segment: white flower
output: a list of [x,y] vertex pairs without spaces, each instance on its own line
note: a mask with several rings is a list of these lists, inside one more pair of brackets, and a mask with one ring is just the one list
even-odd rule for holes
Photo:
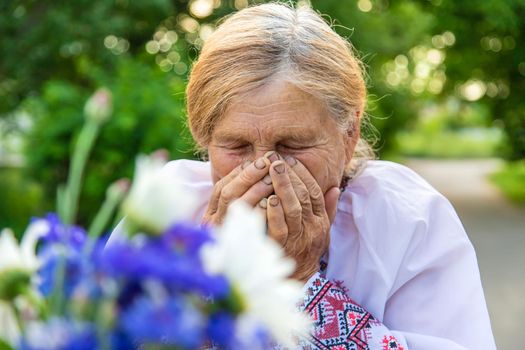
[[0,338],[12,345],[16,343],[20,335],[20,331],[13,305],[18,292],[23,289],[22,287],[27,284],[29,286],[31,278],[40,265],[40,262],[36,255],[36,246],[38,239],[48,231],[47,224],[43,221],[38,220],[31,224],[26,231],[20,245],[18,243],[12,231],[8,229],[4,229],[0,234]]
[[171,225],[178,221],[190,219],[195,209],[196,199],[184,185],[178,177],[167,171],[163,170],[165,161],[159,157],[153,156],[149,157],[142,155],[137,158],[135,176],[129,193],[122,206],[123,213],[126,215],[126,223],[133,228],[144,229],[149,233],[158,234],[164,231]]
[[39,267],[39,261],[36,255],[36,245],[39,238],[48,232],[49,228],[47,222],[44,220],[35,220],[27,229],[19,246],[11,229],[3,229],[0,235],[0,256],[2,257],[0,260],[0,275],[3,271],[15,269],[27,271],[31,273]]
[[[296,305],[302,295],[302,287],[299,282],[288,278],[294,270],[296,264],[292,259],[285,257],[282,248],[274,241],[266,235],[265,224],[262,216],[241,202],[235,202],[230,206],[223,226],[218,229],[216,242],[208,244],[202,249],[202,257],[205,268],[211,274],[224,274],[233,286],[241,294],[245,308],[241,321],[255,320],[268,329],[274,338],[283,345],[290,347],[294,345],[292,338],[293,333],[305,331],[309,325],[309,321],[305,315],[296,311]],[[247,332],[246,327],[241,327],[241,332]],[[244,326],[253,322],[245,322]]]

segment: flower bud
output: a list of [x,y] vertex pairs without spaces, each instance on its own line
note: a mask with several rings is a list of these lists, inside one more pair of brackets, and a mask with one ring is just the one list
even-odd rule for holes
[[106,88],[100,88],[89,98],[85,105],[84,110],[85,117],[98,123],[102,123],[108,120],[112,112],[112,96],[110,91]]
[[131,185],[130,179],[122,178],[111,184],[108,189],[106,194],[108,198],[112,198],[114,200],[118,202],[125,196],[129,189]]

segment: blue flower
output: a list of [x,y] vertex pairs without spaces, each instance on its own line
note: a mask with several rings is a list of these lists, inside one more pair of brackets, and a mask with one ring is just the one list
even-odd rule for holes
[[59,243],[69,246],[77,250],[80,250],[86,242],[87,236],[86,231],[82,228],[74,225],[68,226],[63,224],[57,214],[53,213],[48,213],[45,218],[32,218],[31,222],[42,220],[46,222],[49,228],[48,232],[42,239],[43,242],[48,244]]
[[38,272],[38,287],[41,293],[45,296],[50,295],[55,287],[57,280],[59,269],[64,269],[63,289],[67,297],[71,296],[75,288],[83,280],[83,259],[79,252],[63,247],[63,249],[55,249],[58,247],[46,247],[45,252],[41,256],[43,263]]
[[190,302],[181,298],[170,298],[164,301],[154,301],[150,298],[142,297],[135,300],[135,301],[128,310],[124,311],[120,318],[121,327],[127,334],[134,341],[135,345],[146,344],[159,344],[177,346],[187,349],[196,349],[201,346],[204,339],[204,327],[205,323],[203,318],[199,311],[192,306]]
[[40,322],[35,322],[30,324],[26,327],[25,332],[19,346],[20,350],[91,350],[97,348],[97,341],[95,328],[92,324],[86,323],[80,323],[69,319],[51,318],[46,323]]
[[76,292],[81,292],[83,296],[87,296],[93,299],[97,299],[102,293],[97,277],[95,268],[93,261],[102,254],[104,247],[104,242],[100,241],[95,243],[92,251],[89,256],[78,250],[73,245],[53,244],[46,246],[40,251],[39,256],[43,263],[38,272],[38,288],[43,295],[47,296],[52,293],[61,269],[63,269],[64,277],[62,286],[64,295],[69,298]]
[[167,288],[173,290],[188,290],[198,293],[202,296],[218,298],[226,296],[229,292],[229,286],[227,280],[221,276],[211,276],[204,271],[198,251],[202,244],[210,239],[206,231],[195,229],[182,225],[172,227],[165,235],[158,237],[145,237],[137,236],[131,241],[120,241],[108,246],[97,262],[97,269],[102,273],[114,278],[124,278],[130,281],[142,280],[151,278],[163,282]]
[[86,232],[82,228],[75,226],[68,226],[63,224],[55,213],[48,213],[45,218],[32,218],[32,222],[41,221],[47,225],[48,231],[42,238],[43,246],[39,249],[38,256],[43,263],[38,272],[39,279],[38,284],[39,290],[46,296],[50,294],[53,290],[59,268],[64,268],[64,284],[63,286],[66,296],[70,296],[77,285],[81,282],[84,277],[83,273],[84,268],[83,263],[82,250],[87,240]]
[[192,225],[182,223],[178,223],[170,227],[166,231],[161,237],[164,244],[172,249],[185,253],[187,255],[196,257],[202,245],[212,240],[212,236],[208,230],[202,227],[196,227]]
[[207,328],[207,334],[211,342],[215,345],[222,349],[231,349],[236,348],[235,333],[235,321],[234,317],[230,314],[225,312],[219,312],[212,314],[209,318]]

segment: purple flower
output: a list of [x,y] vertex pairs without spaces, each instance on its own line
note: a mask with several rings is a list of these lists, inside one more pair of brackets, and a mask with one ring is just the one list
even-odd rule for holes
[[31,323],[26,327],[25,332],[19,346],[20,350],[91,350],[97,348],[97,341],[95,328],[92,324],[86,323],[80,323],[73,320],[57,318],[51,318],[46,323],[40,322],[35,322]]
[[197,349],[202,343],[204,339],[204,319],[198,310],[193,307],[188,301],[181,298],[172,298],[162,301],[153,301],[151,298],[141,297],[134,302],[128,310],[124,311],[120,319],[121,327],[128,335],[134,341],[135,345],[146,344],[159,344],[177,346],[187,349]]

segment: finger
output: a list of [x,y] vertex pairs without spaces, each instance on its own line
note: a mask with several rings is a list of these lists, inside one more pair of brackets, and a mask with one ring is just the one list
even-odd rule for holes
[[235,168],[228,174],[222,178],[214,185],[212,194],[208,203],[206,211],[204,215],[203,221],[207,222],[212,215],[217,211],[220,195],[221,192],[225,185],[232,181],[241,171],[251,163],[250,161],[246,161],[240,165]]
[[[288,175],[289,175],[292,186],[297,197],[303,209],[303,216],[308,213],[312,213],[312,208],[310,195],[307,188],[303,182],[294,171],[288,171]],[[290,170],[289,166],[287,170]]]
[[278,160],[281,160],[282,158],[277,152],[273,151],[270,151],[264,154],[265,159],[266,158],[272,163]]
[[259,201],[259,202],[254,208],[256,212],[257,212],[263,217],[265,222],[267,221],[267,211],[268,199],[266,198],[264,198]]
[[306,167],[299,161],[295,157],[287,156],[285,160],[289,166],[293,171],[302,181],[306,187],[308,191],[309,195],[313,213],[317,216],[322,216],[326,214],[326,211],[324,197],[322,190],[317,182]]
[[262,199],[267,197],[272,194],[274,190],[272,185],[272,181],[270,175],[266,174],[261,180],[256,183],[245,192],[239,199],[249,204],[250,206],[255,207]]
[[273,163],[270,168],[270,173],[275,193],[279,199],[284,213],[286,222],[288,225],[288,231],[296,233],[301,232],[302,222],[302,209],[301,204],[296,195],[289,176],[286,165],[284,161],[279,160]]
[[324,201],[326,204],[326,212],[328,216],[330,223],[331,224],[332,224],[335,218],[337,209],[337,205],[341,191],[338,187],[333,187],[328,190],[324,196]]
[[268,198],[267,203],[267,210],[266,208],[268,227],[268,233],[270,237],[271,237],[283,246],[285,245],[288,237],[288,226],[286,221],[285,216],[281,202],[277,195],[273,195]]
[[226,213],[228,207],[231,202],[239,198],[251,187],[260,180],[268,173],[268,169],[270,165],[270,161],[265,157],[261,157],[249,165],[240,172],[237,177],[236,177],[223,187],[219,196],[217,211],[216,213],[219,217],[223,217]]

